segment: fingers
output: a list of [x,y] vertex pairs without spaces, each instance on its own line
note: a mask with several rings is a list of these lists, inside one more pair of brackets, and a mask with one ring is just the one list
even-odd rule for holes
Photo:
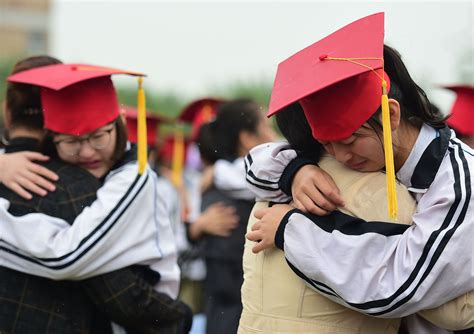
[[57,174],[47,168],[37,164],[33,163],[31,163],[28,167],[29,171],[36,174],[49,179],[50,180],[57,181],[59,178]]
[[[260,231],[251,229],[253,230],[252,231],[247,233],[246,236],[246,238],[250,241],[251,241],[255,242],[260,243],[262,239],[262,235]],[[254,253],[256,252],[254,250],[257,245],[256,245],[251,249],[255,252]]]
[[217,202],[213,203],[213,204],[208,207],[210,208],[219,208],[224,207],[224,203],[222,202]]
[[328,214],[331,210],[329,211],[319,206],[320,201],[321,202],[325,203],[327,202],[324,198],[320,193],[313,195],[315,197],[310,197],[305,194],[301,194],[299,195],[299,199],[298,201],[303,208],[302,211],[311,213],[316,215],[323,216]]
[[41,188],[29,179],[28,178],[20,177],[19,176],[17,183],[24,189],[37,194],[41,196],[44,196],[48,193],[43,189]]
[[[28,172],[25,174],[25,178],[36,185],[36,187],[48,190],[49,191],[54,191],[56,188],[54,184],[46,179],[33,172]],[[34,189],[29,189],[40,195],[42,195],[38,192],[33,190]],[[46,191],[45,193],[44,195],[46,195]]]
[[[317,206],[322,209],[330,212],[335,210],[337,209],[337,205],[329,200],[322,191],[321,188],[317,189],[317,185],[313,184],[304,188],[304,195],[305,195]],[[332,188],[326,188],[328,187],[324,188],[327,192],[332,190]],[[310,213],[311,211],[307,206],[307,208]],[[303,194],[300,196],[304,197]],[[299,201],[303,202],[302,200]]]
[[22,152],[22,153],[25,157],[31,161],[34,160],[42,161],[46,161],[49,160],[49,157],[38,152],[26,151],[27,152]]
[[262,240],[262,236],[260,232],[261,231],[255,231],[247,233],[246,237],[248,240],[256,242],[256,243],[252,248],[252,252],[256,254],[270,247]]
[[263,242],[264,241],[262,241],[258,242],[252,249],[252,252],[256,254],[260,252],[261,251],[265,250],[267,248]]
[[299,209],[304,209],[304,211],[320,215],[336,210],[338,206],[344,206],[344,201],[337,186],[328,173],[316,166],[306,165],[299,170],[295,176],[292,187],[292,192],[294,199],[296,199],[295,203]]
[[293,198],[292,202],[291,203],[292,206],[299,210],[306,212],[304,207],[300,201],[296,198]]
[[344,201],[341,195],[337,186],[334,182],[332,178],[329,176],[325,176],[325,181],[327,182],[320,182],[322,183],[318,185],[320,190],[329,201],[333,203],[337,206],[344,206]]
[[257,244],[252,247],[252,252],[256,254],[265,249],[269,248],[271,246],[264,240],[265,238],[264,233],[261,229],[261,225],[262,225],[260,221],[258,221],[252,226],[251,231],[246,234],[246,238],[250,241],[256,242]]
[[214,233],[214,235],[222,237],[228,237],[230,236],[232,231],[230,230],[215,230]]
[[262,219],[262,217],[271,209],[269,208],[263,208],[256,210],[254,213],[254,217],[258,219]]
[[10,183],[6,183],[5,186],[6,186],[11,190],[23,198],[28,200],[32,199],[32,195],[22,188],[18,183],[14,182]]
[[235,208],[231,207],[224,207],[220,208],[215,214],[214,220],[219,222],[223,222],[225,224],[230,225],[234,225],[238,224],[239,220],[239,216],[236,213],[236,212]]
[[255,223],[254,223],[251,228],[251,231],[256,231],[260,230],[261,226],[261,222],[259,221]]
[[232,230],[236,228],[238,226],[239,222],[239,218],[234,216],[232,217],[228,217],[224,219],[219,220],[221,226],[227,230]]

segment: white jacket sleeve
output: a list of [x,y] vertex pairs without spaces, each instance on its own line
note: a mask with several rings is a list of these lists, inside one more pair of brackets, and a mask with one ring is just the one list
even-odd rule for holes
[[244,158],[238,158],[232,162],[225,160],[218,160],[214,165],[214,183],[215,187],[229,195],[232,198],[248,200],[254,200],[255,196],[253,192],[247,188],[245,170],[245,165]]
[[[367,222],[336,211],[324,218],[302,213],[297,210],[290,211],[282,220],[275,239],[276,245],[284,250],[285,256],[292,270],[314,288],[338,303],[373,316],[390,317],[400,317],[425,309],[433,308],[474,289],[474,247],[472,242],[474,233],[474,202],[471,191],[473,186],[472,174],[466,161],[455,165],[454,172],[446,166],[442,166],[430,188],[421,198],[411,226],[377,222]],[[453,162],[448,157],[444,164]],[[452,159],[458,159],[453,150]]]
[[[166,211],[163,204],[153,202],[156,198],[152,171],[148,169],[138,177],[136,163],[130,163],[111,173],[103,186],[97,193],[97,200],[89,207],[85,208],[71,226],[61,219],[37,213],[16,217],[8,213],[9,202],[0,198],[0,265],[16,270],[36,275],[59,280],[68,279],[82,279],[129,266],[138,263],[148,264],[161,258],[161,252],[158,246],[156,218],[158,209],[165,215]],[[155,210],[149,210],[154,207],[158,208]]]
[[266,201],[282,203],[291,201],[291,197],[283,192],[280,188],[279,183],[281,177],[286,167],[291,161],[297,157],[296,151],[290,148],[288,142],[274,142],[259,145],[253,148],[245,158],[245,166],[247,187],[254,193],[258,201]]

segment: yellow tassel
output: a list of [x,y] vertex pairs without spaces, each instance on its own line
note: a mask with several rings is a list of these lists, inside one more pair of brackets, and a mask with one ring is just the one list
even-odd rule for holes
[[392,143],[389,108],[387,92],[387,84],[384,79],[382,82],[382,119],[383,127],[384,147],[385,155],[386,177],[387,186],[388,208],[390,218],[396,221],[397,219],[397,213],[398,209],[395,180],[394,163]]
[[180,128],[175,131],[174,140],[173,152],[172,161],[172,183],[177,187],[182,187],[182,177],[184,161],[184,136],[183,132],[181,128]]
[[146,115],[146,101],[145,94],[144,90],[142,86],[143,81],[143,77],[138,77],[138,87],[137,106],[138,120],[137,124],[138,130],[137,128],[138,164],[139,169],[138,173],[141,175],[144,171],[148,160],[147,155],[147,138]]

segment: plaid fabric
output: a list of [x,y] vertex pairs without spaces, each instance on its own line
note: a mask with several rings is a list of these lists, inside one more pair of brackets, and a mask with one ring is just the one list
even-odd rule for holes
[[93,307],[74,282],[56,282],[45,279],[24,274],[0,267],[0,333],[91,333],[93,324]]
[[[190,309],[184,304],[154,290],[152,286],[159,281],[159,274],[146,267],[134,266],[79,282],[57,282],[0,267],[0,333],[106,333],[111,331],[107,318],[125,327],[128,333],[187,333],[191,327],[192,317]],[[20,216],[32,212],[40,212],[61,218],[71,223],[78,214],[95,200],[97,190],[101,184],[94,176],[76,166],[53,160],[43,165],[59,174],[59,180],[56,184],[56,190],[44,197],[34,196],[32,200],[26,201],[0,184],[0,196],[9,200],[11,204],[9,211],[14,215]],[[25,150],[34,150],[36,143],[26,139],[12,140],[6,153]],[[97,312],[98,308],[106,317]]]
[[192,313],[190,307],[178,300],[174,300],[165,294],[156,292],[152,287],[159,281],[159,274],[146,267],[137,265],[128,268],[109,273],[90,279],[82,281],[84,287],[88,295],[105,313],[110,319],[122,319],[121,325],[125,327],[128,333],[188,333],[192,323]]

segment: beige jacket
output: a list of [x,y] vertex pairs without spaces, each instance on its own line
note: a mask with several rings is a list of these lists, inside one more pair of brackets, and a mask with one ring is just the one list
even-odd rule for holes
[[[272,249],[256,254],[251,251],[254,243],[246,240],[243,260],[244,278],[242,289],[243,310],[238,333],[345,333],[397,333],[401,319],[386,319],[371,317],[346,308],[329,300],[305,285],[287,265],[282,250]],[[368,220],[390,221],[387,214],[385,175],[381,173],[359,173],[344,167],[328,156],[320,162],[320,166],[330,174],[338,185],[346,202],[344,212]],[[410,224],[416,203],[405,188],[397,185],[399,208],[399,223]],[[423,316],[429,320],[436,319],[445,325],[440,319],[439,308],[425,312]],[[268,203],[260,202],[255,205],[254,210],[267,206]],[[252,213],[249,220],[248,231],[256,220]],[[451,320],[445,320],[453,326],[460,326]],[[447,314],[446,310],[441,314]]]

